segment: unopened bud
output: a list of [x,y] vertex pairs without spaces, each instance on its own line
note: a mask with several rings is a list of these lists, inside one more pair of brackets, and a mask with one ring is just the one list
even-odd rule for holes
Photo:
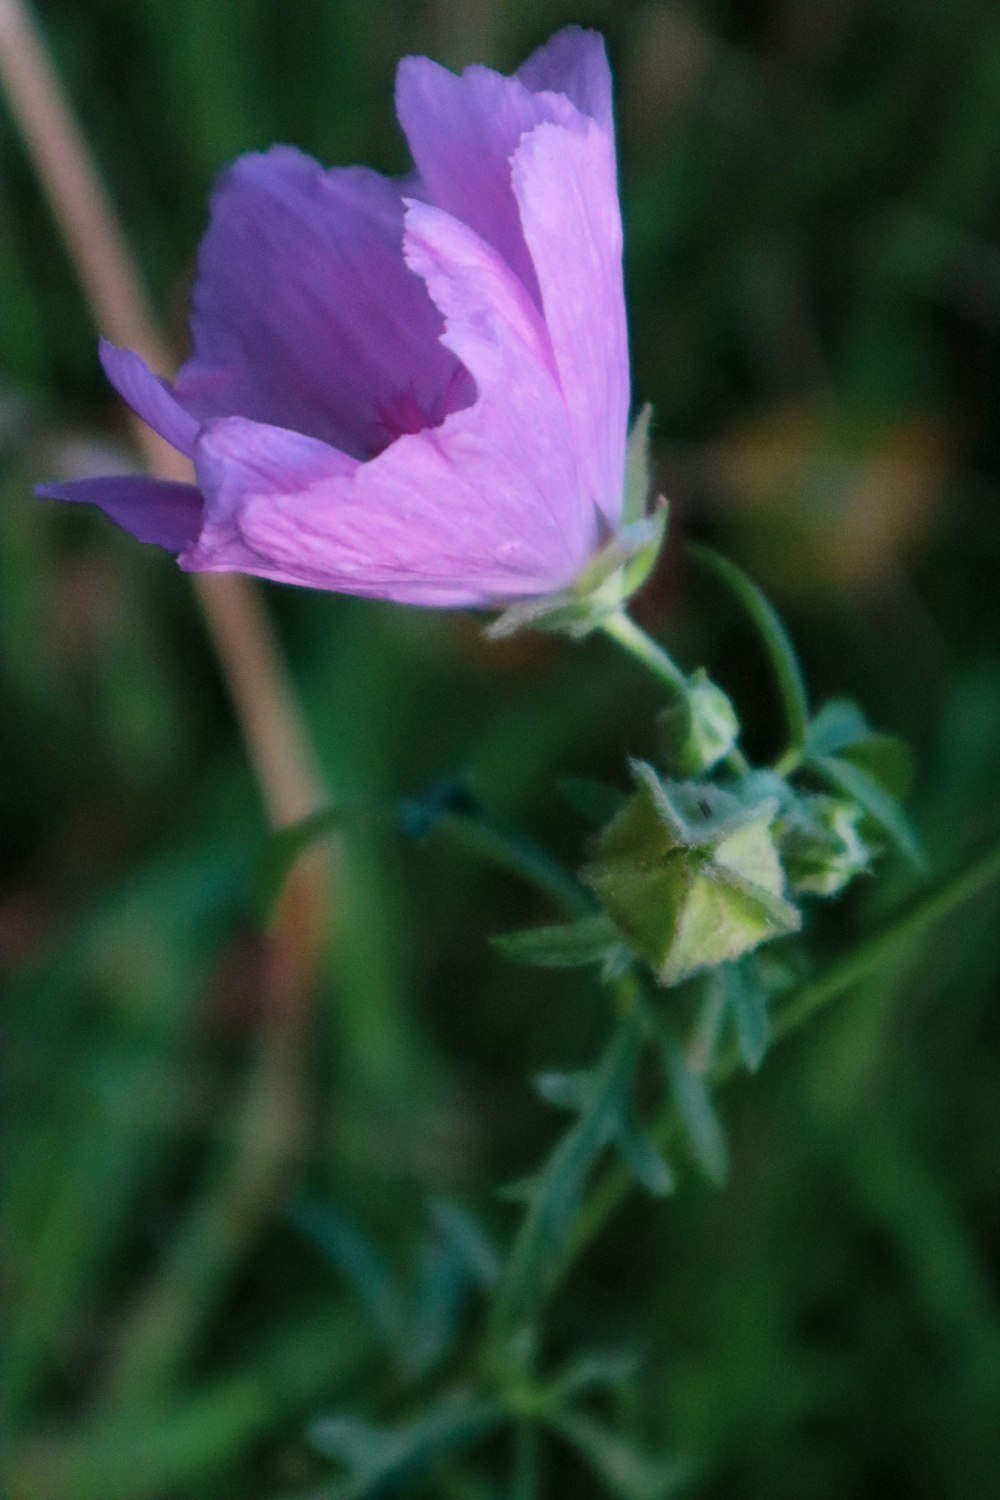
[[858,831],[863,811],[854,803],[827,795],[815,795],[800,799],[775,823],[775,831],[784,866],[792,888],[797,892],[832,896],[842,890],[855,876],[868,870],[872,853]]
[[727,695],[700,669],[691,675],[687,694],[663,712],[659,719],[665,764],[672,775],[683,777],[695,777],[710,771],[733,750],[740,732],[736,711]]

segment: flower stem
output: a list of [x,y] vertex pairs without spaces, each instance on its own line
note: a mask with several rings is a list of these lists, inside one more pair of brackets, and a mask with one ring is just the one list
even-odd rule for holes
[[[662,646],[638,626],[623,609],[602,620],[600,629],[649,670],[677,696],[686,697],[689,691],[688,677]],[[726,764],[736,776],[746,775],[750,769],[750,764],[740,750],[735,747],[726,755]]]
[[688,691],[688,679],[663,647],[638,626],[623,609],[608,616],[599,627],[609,636],[645,666],[662,682],[678,695],[686,696]]

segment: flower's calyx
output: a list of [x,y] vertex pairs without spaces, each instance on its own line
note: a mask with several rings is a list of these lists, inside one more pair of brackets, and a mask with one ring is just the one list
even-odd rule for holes
[[774,822],[774,833],[790,886],[796,893],[832,896],[844,889],[856,876],[869,871],[875,851],[862,838],[859,828],[863,815],[861,807],[842,798],[818,794],[798,797]]
[[798,909],[785,898],[785,878],[770,826],[778,807],[773,797],[750,805],[711,784],[663,781],[649,765],[634,763],[638,790],[597,838],[594,858],[580,873],[630,948],[650,965],[660,983],[669,986],[749,952],[767,940],[796,931],[801,923]]
[[716,767],[735,748],[740,728],[735,709],[730,699],[707,675],[702,668],[689,676],[686,693],[660,715],[659,723],[664,764],[672,775],[687,779],[702,776]]
[[570,587],[544,597],[518,601],[506,608],[487,628],[486,635],[501,639],[527,627],[583,637],[620,609],[646,581],[659,555],[666,533],[669,507],[663,496],[651,501],[652,488],[649,449],[649,434],[652,411],[648,405],[641,410],[628,438],[621,526],[592,556]]

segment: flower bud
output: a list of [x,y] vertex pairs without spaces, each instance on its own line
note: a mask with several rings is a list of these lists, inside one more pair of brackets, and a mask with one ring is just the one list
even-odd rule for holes
[[727,695],[700,669],[691,675],[687,694],[663,712],[659,719],[664,759],[670,773],[682,777],[696,777],[711,770],[733,750],[739,734],[739,725],[735,710]]
[[784,866],[792,889],[797,892],[821,895],[833,895],[839,892],[856,876],[870,868],[871,852],[857,830],[863,811],[854,803],[827,795],[815,795],[800,799],[775,822],[775,831]]

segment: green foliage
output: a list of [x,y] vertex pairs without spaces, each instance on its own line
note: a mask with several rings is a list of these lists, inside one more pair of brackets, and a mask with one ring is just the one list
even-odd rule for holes
[[318,1451],[347,1465],[350,1476],[341,1482],[315,1490],[311,1500],[373,1500],[432,1468],[443,1460],[484,1439],[500,1422],[502,1413],[495,1404],[458,1398],[395,1428],[378,1428],[351,1416],[329,1416],[316,1421],[310,1429],[310,1441]]

